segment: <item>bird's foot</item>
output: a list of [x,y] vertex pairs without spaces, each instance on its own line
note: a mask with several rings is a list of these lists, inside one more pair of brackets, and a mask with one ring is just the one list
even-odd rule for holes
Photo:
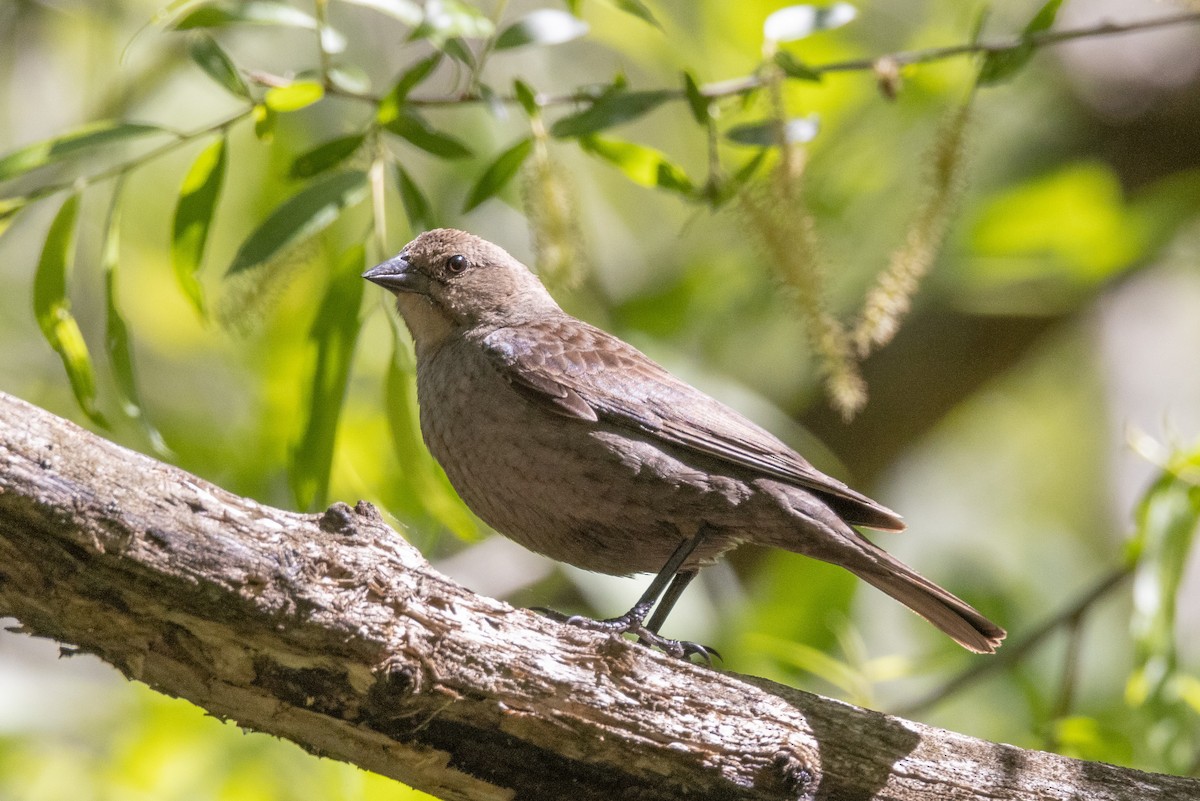
[[559,622],[592,631],[604,632],[618,636],[629,635],[636,637],[638,642],[649,647],[658,649],[671,656],[689,661],[694,654],[700,656],[704,664],[711,665],[713,656],[722,659],[720,653],[714,648],[697,643],[667,638],[646,628],[645,623],[646,610],[635,608],[618,617],[599,620],[580,615],[568,615],[542,607],[534,607],[532,610]]
[[671,656],[690,661],[692,656],[699,656],[704,665],[711,666],[714,655],[719,660],[724,659],[715,648],[694,642],[667,638],[643,628],[640,632],[636,632],[639,642],[650,647],[659,649]]

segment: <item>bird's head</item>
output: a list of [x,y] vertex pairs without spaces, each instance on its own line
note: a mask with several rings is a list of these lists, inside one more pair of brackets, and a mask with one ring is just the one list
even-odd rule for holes
[[394,257],[368,270],[362,277],[396,294],[398,308],[419,347],[437,344],[449,335],[471,329],[489,329],[514,324],[541,317],[558,307],[534,274],[524,265],[498,246],[471,234],[453,229],[435,229],[422,234],[410,242]]

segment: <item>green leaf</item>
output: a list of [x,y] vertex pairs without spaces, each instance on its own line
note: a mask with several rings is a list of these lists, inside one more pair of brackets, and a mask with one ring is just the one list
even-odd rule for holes
[[776,52],[774,59],[776,65],[780,67],[787,76],[796,79],[819,82],[822,78],[821,73],[813,69],[796,58],[790,53],[783,50]]
[[515,21],[498,36],[494,45],[494,50],[503,50],[516,48],[532,44],[537,45],[554,45],[568,42],[586,35],[589,29],[587,23],[567,12],[554,9],[541,9],[529,13]]
[[[648,7],[640,0],[613,0],[614,4],[621,10],[646,22],[662,30],[662,26],[654,16]],[[572,9],[572,13],[577,13],[576,9]]]
[[992,194],[979,213],[971,234],[971,245],[977,257],[961,277],[976,282],[978,288],[986,292],[1035,283],[1045,290],[1055,286],[1080,288],[1093,287],[1140,263],[1146,253],[1143,226],[1127,207],[1121,182],[1109,166],[1097,163],[1064,164],[1054,173],[1036,176],[1016,186]]
[[691,73],[686,71],[683,73],[685,94],[691,112],[697,123],[707,126],[712,121],[711,106],[711,101],[703,95],[697,82]]
[[441,43],[440,47],[441,51],[460,63],[470,68],[474,68],[476,63],[475,55],[462,39],[457,37],[452,37]]
[[273,137],[277,116],[273,110],[263,103],[257,103],[253,108],[254,132],[256,137],[261,141],[269,142]]
[[1035,51],[1035,46],[1029,39],[1032,35],[1048,30],[1053,24],[1063,0],[1048,0],[1026,26],[1023,32],[1021,43],[1012,48],[986,53],[980,68],[977,85],[982,86],[994,85],[1009,79],[1028,63]]
[[412,233],[437,227],[431,205],[414,180],[403,168],[396,164],[395,171],[398,189]]
[[1129,549],[1135,557],[1132,628],[1135,644],[1135,670],[1130,682],[1132,701],[1140,703],[1159,698],[1176,668],[1175,618],[1178,596],[1200,521],[1200,487],[1194,482],[1200,471],[1200,449],[1174,457],[1140,502],[1136,513],[1137,531]]
[[286,3],[273,0],[214,0],[191,10],[180,17],[172,26],[175,30],[187,30],[213,28],[242,24],[268,25],[300,28],[320,32],[323,47],[327,52],[334,53],[344,51],[346,44],[346,38],[335,30],[326,26],[322,27],[316,18]]
[[119,307],[117,281],[120,252],[119,228],[120,220],[120,181],[113,195],[101,258],[101,266],[105,280],[106,330],[106,348],[122,410],[126,416],[139,422],[156,452],[165,456],[171,453],[157,429],[145,418],[138,390],[129,333]]
[[510,182],[532,150],[533,146],[533,138],[525,138],[505,151],[492,162],[472,188],[464,205],[462,213],[467,213],[498,193]]
[[525,82],[519,79],[515,79],[513,83],[514,95],[518,102],[529,117],[533,117],[539,115],[540,109],[535,90]]
[[189,51],[192,59],[206,74],[232,94],[240,98],[251,99],[251,94],[249,88],[232,60],[210,35],[199,33],[192,39]]
[[[772,147],[778,144],[775,120],[765,120],[760,122],[737,125],[726,132],[726,138],[738,144],[763,147]],[[819,130],[818,119],[814,114],[806,117],[789,119],[785,124],[784,138],[787,143],[802,143],[810,141],[816,136]]]
[[302,109],[319,101],[324,97],[324,88],[320,82],[303,80],[292,83],[286,86],[274,87],[268,90],[264,97],[264,103],[273,111],[281,113],[292,112]]
[[769,41],[780,42],[792,41],[804,38],[815,33],[840,27],[855,19],[857,11],[853,5],[838,2],[827,6],[798,5],[783,8],[769,15],[764,22],[764,38]]
[[17,215],[29,202],[28,198],[21,197],[0,199],[0,237],[4,234],[15,219]]
[[184,294],[192,303],[201,317],[206,315],[203,289],[196,277],[201,264],[213,216],[223,183],[226,169],[226,140],[223,136],[212,143],[200,153],[184,179],[174,218],[171,251],[175,276]]
[[101,146],[155,134],[172,133],[164,129],[150,125],[105,121],[82,127],[63,135],[22,147],[0,158],[0,181],[8,180],[44,166],[59,162],[70,156]]
[[365,134],[360,133],[337,138],[319,145],[294,159],[288,175],[292,178],[309,178],[326,171],[340,164],[356,152],[365,140]]
[[70,311],[70,302],[67,296],[67,279],[73,263],[75,228],[80,195],[72,194],[63,204],[50,227],[34,279],[33,302],[36,319],[45,339],[61,358],[76,399],[84,413],[96,424],[107,428],[108,424],[96,405],[96,390],[93,364],[84,339],[76,321]]
[[330,86],[345,93],[361,95],[370,92],[372,84],[369,76],[363,68],[355,64],[332,64],[326,73]]
[[477,90],[480,98],[488,110],[490,114],[498,120],[503,121],[508,119],[508,110],[503,100],[490,85],[481,82],[477,84]]
[[370,8],[390,16],[411,27],[415,27],[420,24],[424,16],[421,6],[417,3],[410,0],[341,0],[344,2]]
[[673,97],[674,93],[668,90],[634,91],[613,90],[602,95],[587,108],[558,120],[551,127],[551,132],[555,137],[564,138],[585,136],[635,119],[647,113]]
[[695,195],[695,186],[681,168],[670,162],[664,154],[653,148],[627,141],[592,136],[581,138],[580,147],[608,161],[616,166],[635,183],[642,186],[662,188],[689,196]]
[[398,117],[401,112],[409,92],[431,74],[443,58],[443,53],[439,51],[417,62],[403,73],[381,101],[376,116],[379,123],[385,125]]
[[326,176],[282,203],[242,244],[226,274],[233,275],[268,261],[292,245],[318,234],[334,222],[344,209],[362,200],[367,190],[366,174],[361,171],[347,171]]
[[452,159],[469,157],[473,154],[463,143],[449,135],[436,130],[422,117],[410,109],[402,108],[396,118],[385,123],[384,126],[387,130],[400,136],[412,144],[432,154],[443,158]]
[[308,417],[305,428],[292,452],[290,482],[299,508],[311,510],[326,503],[337,428],[348,384],[355,346],[360,329],[359,311],[365,282],[360,278],[366,262],[364,246],[355,245],[342,255],[332,276],[327,291],[310,330],[309,338],[316,347],[316,359],[312,376]]

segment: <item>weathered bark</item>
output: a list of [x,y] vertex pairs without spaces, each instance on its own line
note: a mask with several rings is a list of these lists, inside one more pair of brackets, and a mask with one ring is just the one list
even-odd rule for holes
[[985,742],[753,679],[681,662],[626,641],[568,627],[470,592],[438,574],[366,504],[334,506],[321,516],[268,508],[167,465],[116,446],[22,401],[0,394],[0,614],[18,617],[26,631],[95,653],[129,676],[246,726],[293,740],[311,751],[353,763],[447,798],[478,799],[808,799],[1154,799],[1200,797],[1200,783]]

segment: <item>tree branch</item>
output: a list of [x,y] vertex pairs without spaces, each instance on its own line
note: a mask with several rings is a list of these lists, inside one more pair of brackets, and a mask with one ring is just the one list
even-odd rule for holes
[[312,752],[353,763],[450,799],[675,799],[683,796],[726,799],[1132,799],[1200,797],[1200,783],[984,742],[750,678],[683,663],[624,640],[568,627],[470,592],[438,574],[364,502],[312,516],[274,509],[237,496],[171,466],[121,448],[22,401],[0,394],[0,614],[18,617],[24,631],[78,646],[164,693],[189,699],[221,718],[293,740]]

